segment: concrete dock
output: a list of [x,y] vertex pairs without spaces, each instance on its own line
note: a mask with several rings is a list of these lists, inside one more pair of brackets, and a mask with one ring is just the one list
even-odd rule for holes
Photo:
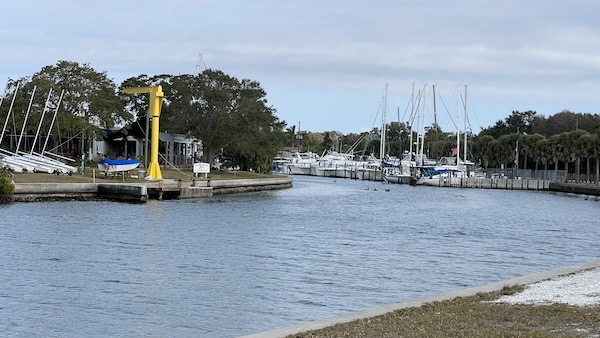
[[203,198],[221,194],[283,189],[292,187],[293,181],[292,177],[276,177],[272,178],[246,179],[193,181],[189,182],[170,180],[164,180],[153,182],[126,183],[15,183],[15,190],[11,197],[12,201],[19,202],[74,200],[107,200],[136,203],[144,203],[149,199],[174,199]]

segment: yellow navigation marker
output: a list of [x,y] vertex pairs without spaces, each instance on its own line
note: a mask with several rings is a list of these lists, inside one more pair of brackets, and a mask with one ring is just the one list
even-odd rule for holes
[[158,161],[159,137],[159,121],[162,104],[162,100],[164,96],[162,89],[162,86],[154,86],[150,87],[130,87],[121,89],[123,94],[131,94],[150,93],[150,100],[149,115],[152,119],[151,136],[151,147],[150,162],[147,171],[147,177],[156,180],[162,180],[161,170]]

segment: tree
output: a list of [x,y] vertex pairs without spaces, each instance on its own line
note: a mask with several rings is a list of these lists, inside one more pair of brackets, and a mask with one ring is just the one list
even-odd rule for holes
[[483,161],[484,168],[487,169],[493,159],[493,146],[494,138],[490,135],[483,135],[485,136],[478,137],[475,142],[476,148],[476,158],[481,158]]
[[494,145],[493,150],[495,154],[497,163],[505,166],[509,163],[514,161],[515,157],[515,143],[516,139],[514,134],[509,134],[507,135],[503,135],[496,140],[493,144]]
[[545,143],[546,139],[543,135],[539,134],[534,134],[532,135],[526,135],[524,139],[525,146],[527,150],[528,154],[530,154],[532,159],[534,162],[534,170],[538,171],[538,164],[548,158],[542,150],[545,149]]
[[8,170],[4,168],[0,168],[0,195],[4,195],[11,194],[14,192],[15,187],[13,182],[12,181],[12,174]]
[[[47,66],[33,76],[32,84],[48,82],[65,91],[61,106],[63,110],[67,112],[74,118],[80,118],[85,127],[92,125],[102,128],[112,128],[116,126],[121,126],[131,120],[131,115],[124,111],[122,102],[116,92],[116,86],[112,80],[108,78],[106,72],[97,72],[87,64],[81,65],[75,62],[65,61],[60,61],[54,66]],[[55,90],[57,96],[59,91]]]
[[593,139],[591,143],[591,148],[592,150],[590,154],[596,159],[595,164],[595,179],[596,185],[600,185],[600,135],[598,134],[594,134]]
[[484,129],[480,132],[480,135],[490,135],[496,139],[503,135],[505,135],[516,132],[517,130],[530,134],[532,133],[533,123],[535,120],[537,112],[533,111],[520,112],[518,111],[513,111],[504,121],[500,120],[496,122],[495,126]]
[[[56,123],[57,135],[54,133],[55,143],[59,143],[59,138],[63,135],[72,137],[81,135],[80,139],[83,140],[104,128],[112,128],[122,126],[131,121],[131,116],[123,108],[123,104],[116,92],[116,86],[112,80],[108,78],[106,72],[97,72],[87,64],[81,64],[69,61],[58,61],[55,65],[43,67],[39,72],[35,73],[30,79],[26,77],[20,79],[19,100],[15,102],[14,111],[27,111],[29,99],[33,96],[33,88],[36,89],[30,116],[26,125],[27,131],[37,130],[47,100],[50,110],[58,106],[61,93],[64,91],[58,112]],[[46,116],[41,124],[48,126],[50,118]],[[80,148],[77,152],[83,154],[86,150],[82,143]],[[22,122],[24,116],[18,116],[15,120]]]
[[581,134],[576,141],[576,149],[578,149],[578,155],[576,169],[576,178],[578,183],[580,180],[580,158],[585,156],[586,162],[586,174],[585,181],[588,182],[590,181],[590,157],[592,157],[594,153],[594,137],[590,133],[586,132]]
[[285,142],[284,131],[285,123],[278,120],[272,107],[266,105],[265,92],[260,86],[258,82],[245,79],[240,82],[238,97],[235,102],[233,111],[234,117],[233,121],[237,131],[232,135],[235,142],[230,147],[229,153],[236,164],[240,165],[242,169],[247,170],[251,168],[259,172],[267,173],[271,172],[271,163],[278,150],[282,147]]
[[[535,141],[533,153],[533,158],[535,162],[535,169],[537,172],[538,166],[538,162],[543,162],[544,166],[544,170],[548,170],[548,162],[551,158],[551,154],[547,150],[548,139],[542,136]],[[540,134],[533,134],[536,135],[542,135]]]
[[324,138],[322,142],[322,146],[324,149],[325,150],[331,150],[333,147],[333,142],[330,136],[330,134],[329,132],[325,132],[325,134]]
[[288,146],[295,147],[296,145],[296,140],[295,142],[296,136],[296,127],[297,126],[293,125],[290,127],[286,128],[285,132],[286,136],[286,145]]
[[[246,171],[250,169],[262,172],[270,172],[272,159],[285,143],[284,131],[285,123],[277,118],[275,109],[267,105],[266,94],[258,82],[246,79],[241,81],[220,71],[208,69],[196,76],[190,75],[181,75],[177,76],[163,75],[149,79],[145,77],[128,80],[128,85],[137,82],[143,85],[161,85],[165,94],[165,98],[161,115],[161,129],[190,136],[202,141],[205,161],[213,163],[217,155],[230,166],[239,166]],[[131,109],[147,109],[146,98],[129,105]],[[144,116],[142,112],[138,110],[138,116]]]
[[537,112],[529,110],[525,112],[513,111],[510,116],[506,118],[506,125],[508,129],[512,132],[517,131],[517,130],[523,133],[531,134],[532,130],[532,122]]

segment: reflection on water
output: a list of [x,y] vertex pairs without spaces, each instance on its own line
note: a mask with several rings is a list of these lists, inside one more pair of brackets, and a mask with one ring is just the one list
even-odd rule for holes
[[598,258],[597,244],[600,237],[597,216],[600,204],[579,198],[538,192],[417,187],[370,182],[295,176],[293,189],[216,197],[208,199],[150,202],[142,205],[105,202],[71,202],[0,205],[0,270],[0,332],[8,336],[181,336],[228,337],[253,333],[388,303],[398,302]]

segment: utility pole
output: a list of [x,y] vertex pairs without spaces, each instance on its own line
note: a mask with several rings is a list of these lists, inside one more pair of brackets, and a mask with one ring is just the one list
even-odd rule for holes
[[515,152],[516,150],[515,161],[515,173],[513,176],[513,178],[515,178],[514,175],[518,176],[519,164],[519,138],[520,134],[519,132],[519,128],[517,128],[517,132],[516,147]]

